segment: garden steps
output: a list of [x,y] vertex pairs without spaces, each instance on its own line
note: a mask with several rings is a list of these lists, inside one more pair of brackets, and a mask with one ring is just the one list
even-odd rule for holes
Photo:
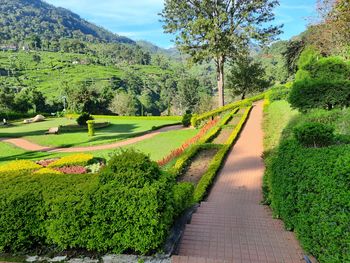
[[262,179],[264,171],[264,166],[261,156],[263,151],[262,140],[263,136],[261,127],[262,117],[262,103],[260,102],[254,107],[243,131],[235,146],[229,155],[206,201],[202,202],[192,217],[191,222],[187,224],[177,252],[178,256],[173,257],[173,262],[181,263],[204,262],[236,262],[275,262],[294,263],[303,262],[303,252],[293,233],[285,230],[282,221],[273,218],[270,208],[260,204],[262,197]]

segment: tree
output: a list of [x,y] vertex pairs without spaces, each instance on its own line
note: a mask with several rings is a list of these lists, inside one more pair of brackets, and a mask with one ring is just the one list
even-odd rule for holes
[[192,61],[196,62],[213,59],[216,64],[218,92],[219,92],[219,105],[224,106],[224,64],[227,59],[235,59],[242,49],[247,46],[252,38],[257,42],[271,40],[276,34],[280,33],[280,26],[266,26],[268,22],[274,20],[273,8],[279,4],[277,0],[246,1],[240,0],[236,1],[228,0],[202,1],[203,0],[166,0],[164,8],[161,14],[163,18],[165,33],[176,33],[176,43],[181,50],[190,55]]
[[230,90],[233,97],[241,94],[241,100],[245,99],[246,95],[249,93],[266,90],[270,84],[270,82],[264,79],[265,71],[260,62],[256,62],[251,58],[247,56],[243,56],[231,65],[231,71],[228,80]]
[[197,106],[200,100],[200,93],[199,95],[200,89],[199,82],[197,79],[190,77],[183,77],[178,83],[178,101],[180,105],[180,107],[184,112],[190,110],[188,111],[194,112],[194,110]]
[[137,102],[133,94],[122,91],[117,94],[113,99],[109,107],[110,111],[111,111],[116,114],[123,116],[132,116],[136,114],[137,110]]

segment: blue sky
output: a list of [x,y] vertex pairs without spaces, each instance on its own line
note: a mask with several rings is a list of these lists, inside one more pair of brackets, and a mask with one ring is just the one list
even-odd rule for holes
[[[163,9],[163,0],[102,0],[98,1],[94,0],[47,0],[45,1],[54,5],[66,8],[78,14],[83,18],[96,24],[102,26],[111,31],[120,35],[126,36],[135,40],[146,40],[154,43],[161,47],[168,48],[174,45],[171,41],[172,36],[163,33],[162,25],[159,21],[160,18],[157,14]],[[316,0],[280,0],[280,6],[275,9],[276,19],[277,23],[284,23],[284,33],[279,37],[282,39],[288,39],[293,36],[298,34],[303,31],[308,23],[307,18],[313,15],[315,11]]]

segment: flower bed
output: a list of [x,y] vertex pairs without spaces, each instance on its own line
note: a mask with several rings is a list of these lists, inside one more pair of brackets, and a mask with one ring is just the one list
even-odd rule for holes
[[81,154],[76,154],[68,156],[63,157],[49,164],[48,167],[56,167],[75,166],[84,166],[88,165],[90,161],[94,158],[92,154],[80,153]]
[[215,118],[215,119],[210,121],[201,129],[197,135],[188,140],[178,148],[172,151],[171,152],[168,156],[164,157],[162,160],[158,161],[158,165],[163,166],[167,164],[172,160],[181,155],[186,149],[200,141],[206,135],[208,131],[218,123],[219,119]]
[[4,165],[0,166],[0,172],[4,172],[19,171],[28,171],[35,170],[41,168],[41,166],[40,165],[28,160],[17,160],[8,163]]

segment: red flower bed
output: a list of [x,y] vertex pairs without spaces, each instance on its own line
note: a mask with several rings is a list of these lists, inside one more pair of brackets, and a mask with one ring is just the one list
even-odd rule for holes
[[50,164],[59,159],[57,158],[53,159],[49,159],[37,161],[36,163],[44,167],[46,167]]
[[87,169],[85,167],[81,166],[70,166],[68,167],[63,167],[55,168],[55,170],[59,171],[65,174],[83,174],[87,173]]
[[197,135],[188,140],[178,148],[172,151],[169,155],[165,157],[161,160],[157,162],[159,164],[157,165],[163,166],[165,165],[175,158],[179,156],[188,148],[192,145],[200,141],[205,134],[213,127],[216,125],[219,120],[220,119],[216,118],[206,123],[208,124],[204,125]]

